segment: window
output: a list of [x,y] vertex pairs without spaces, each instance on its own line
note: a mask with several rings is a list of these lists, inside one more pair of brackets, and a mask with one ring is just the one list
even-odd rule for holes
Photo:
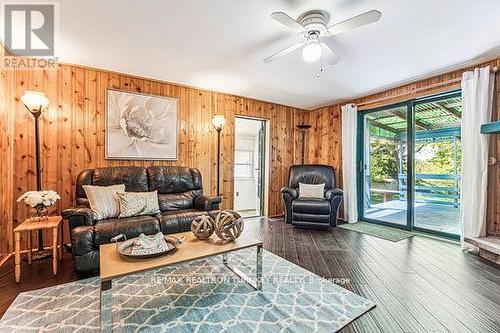
[[235,157],[234,174],[235,178],[251,178],[253,175],[253,151],[235,151]]

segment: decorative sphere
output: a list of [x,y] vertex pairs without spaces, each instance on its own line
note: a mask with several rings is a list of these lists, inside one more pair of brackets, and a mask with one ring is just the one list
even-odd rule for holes
[[202,240],[208,239],[213,233],[215,228],[214,220],[210,216],[206,215],[196,217],[192,222],[191,225],[191,230],[197,239]]
[[221,211],[217,216],[215,220],[215,232],[219,238],[225,241],[234,240],[240,236],[243,231],[244,223],[242,218],[236,218],[233,213],[226,211]]

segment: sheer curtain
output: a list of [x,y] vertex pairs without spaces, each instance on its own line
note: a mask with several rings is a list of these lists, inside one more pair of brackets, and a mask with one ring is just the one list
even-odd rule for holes
[[342,105],[342,165],[343,185],[344,197],[343,195],[344,205],[344,216],[346,221],[350,223],[357,222],[358,218],[357,209],[356,179],[357,169],[356,148],[357,126],[357,106],[353,104]]
[[462,159],[461,186],[461,243],[463,249],[475,249],[475,247],[464,242],[464,237],[480,237],[486,235],[487,174],[488,170],[488,142],[489,136],[480,133],[480,125],[490,122],[492,109],[492,101],[494,81],[490,68],[486,67],[463,73],[462,82],[462,101],[463,107],[461,125]]

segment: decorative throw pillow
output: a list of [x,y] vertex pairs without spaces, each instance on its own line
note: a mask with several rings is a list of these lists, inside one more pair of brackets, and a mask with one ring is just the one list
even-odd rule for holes
[[123,192],[117,193],[119,199],[120,213],[118,217],[121,218],[133,216],[148,215],[154,215],[160,213],[157,191],[150,192]]
[[324,199],[324,191],[325,183],[317,184],[309,184],[299,183],[299,197],[304,198],[313,198]]
[[94,219],[99,220],[117,217],[120,213],[120,207],[118,199],[117,192],[125,192],[125,184],[118,184],[120,185],[104,186],[82,185],[88,199],[90,207],[94,214]]

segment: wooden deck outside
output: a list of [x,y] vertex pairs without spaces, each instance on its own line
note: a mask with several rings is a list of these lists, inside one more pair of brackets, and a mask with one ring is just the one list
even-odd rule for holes
[[[453,207],[452,205],[428,203],[417,203],[415,205],[415,226],[431,230],[453,234],[460,234],[460,208]],[[407,207],[405,201],[395,200],[373,205],[369,209],[365,210],[365,217],[367,218],[404,225],[406,224],[406,215]]]

